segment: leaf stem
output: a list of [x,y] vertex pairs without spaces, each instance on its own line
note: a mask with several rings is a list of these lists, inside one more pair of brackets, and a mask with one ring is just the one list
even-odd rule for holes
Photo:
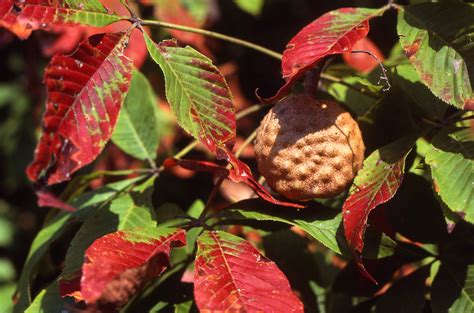
[[281,60],[282,56],[281,54],[269,49],[259,45],[252,43],[248,41],[237,38],[219,33],[203,29],[186,26],[177,24],[160,21],[146,20],[141,20],[140,24],[144,26],[157,26],[172,29],[195,33],[219,39],[239,45],[247,47],[272,57],[276,59]]
[[202,212],[198,219],[199,223],[202,225],[206,224],[205,223],[205,218],[210,209],[225,178],[224,176],[220,176],[217,181],[212,190],[210,195],[209,196],[203,211]]
[[257,129],[255,129],[246,139],[239,148],[236,152],[235,155],[238,159],[242,153],[245,149],[256,137],[257,133]]

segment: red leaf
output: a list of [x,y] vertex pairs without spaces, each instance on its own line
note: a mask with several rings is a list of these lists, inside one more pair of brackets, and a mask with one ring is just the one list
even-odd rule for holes
[[73,25],[82,24],[96,26],[104,26],[120,20],[123,17],[109,12],[98,0],[82,1],[84,2],[57,0],[53,1],[49,0],[6,0],[0,6],[0,16],[3,21],[0,25],[6,27],[23,39],[27,38],[32,30],[43,29],[48,29],[52,26],[63,25]]
[[[194,19],[183,6],[180,0],[166,0],[159,3],[155,10],[155,14],[158,19],[162,21],[200,29],[203,25]],[[212,57],[212,53],[207,48],[205,44],[205,38],[203,35],[194,33],[171,29],[166,30],[174,37],[181,42],[192,45],[198,50],[208,56]]]
[[288,280],[275,263],[264,257],[247,241],[233,235],[223,232],[205,232],[197,239],[198,249],[195,263],[194,292],[196,304],[201,312],[277,312],[304,312],[303,306],[299,299],[292,293]]
[[230,169],[212,162],[193,160],[179,159],[167,159],[164,163],[165,168],[169,168],[178,165],[188,170],[209,172],[218,177],[227,177],[232,181],[236,183],[244,183],[249,186],[263,199],[271,203],[278,205],[297,208],[304,208],[304,206],[297,203],[282,201],[276,199],[257,181],[253,177],[251,170],[245,163],[241,161],[232,154],[228,152],[226,157],[233,167]]
[[412,137],[407,137],[393,143],[375,151],[364,161],[363,168],[358,172],[349,196],[346,200],[343,206],[343,220],[345,232],[345,236],[351,250],[355,251],[356,264],[364,275],[373,281],[373,279],[365,270],[359,255],[362,251],[364,246],[363,237],[367,224],[367,220],[370,212],[377,206],[390,200],[395,194],[402,182],[403,175],[406,156],[410,151],[416,139]]
[[266,102],[275,102],[282,98],[289,92],[292,85],[309,70],[321,61],[325,57],[336,54],[340,54],[351,51],[356,43],[367,35],[369,31],[369,20],[374,17],[382,15],[388,7],[386,6],[380,9],[354,8],[343,8],[328,12],[303,28],[300,32],[289,41],[283,54],[282,63],[282,73],[286,83],[280,89],[275,96],[263,100]]
[[148,282],[153,278],[158,277],[169,265],[169,258],[170,250],[175,247],[183,247],[186,243],[186,234],[184,230],[149,228],[139,228],[115,232],[99,238],[86,250],[84,263],[81,274],[80,286],[78,286],[78,276],[60,282],[60,291],[62,296],[74,295],[77,300],[84,300],[90,306],[105,306],[119,308],[128,302],[131,297]]
[[264,200],[274,204],[279,205],[296,208],[300,209],[306,206],[297,203],[282,201],[276,199],[271,195],[269,191],[262,186],[254,177],[248,165],[243,162],[236,157],[232,153],[228,153],[227,159],[232,166],[233,167],[230,173],[229,178],[234,182],[238,183],[242,182],[248,185]]
[[[366,53],[352,53],[344,53],[342,56],[345,63],[356,70],[362,73],[368,73],[370,72],[379,65],[378,61],[370,55]],[[375,43],[373,43],[370,39],[366,37],[358,41],[353,48],[353,50],[365,51],[369,51],[374,55],[382,62],[384,61],[384,57],[382,53]]]
[[54,208],[61,209],[68,212],[72,212],[76,211],[76,208],[66,203],[55,196],[55,195],[48,191],[44,190],[40,190],[36,192],[36,194],[38,198],[37,203],[39,207],[50,207]]
[[17,22],[16,16],[13,12],[14,8],[14,0],[4,0],[0,5],[0,27],[6,28],[17,36],[21,39],[24,39],[28,38],[32,31],[31,28],[27,28],[26,25],[22,25]]
[[81,43],[76,51],[70,55],[55,55],[46,69],[44,78],[48,91],[48,96],[46,104],[46,111],[43,117],[43,134],[35,152],[35,159],[29,166],[27,170],[28,177],[35,182],[43,181],[50,185],[69,179],[71,174],[94,160],[101,151],[110,137],[115,126],[120,108],[130,83],[132,68],[132,61],[123,54],[130,32],[126,33],[118,33],[102,34],[93,36]]

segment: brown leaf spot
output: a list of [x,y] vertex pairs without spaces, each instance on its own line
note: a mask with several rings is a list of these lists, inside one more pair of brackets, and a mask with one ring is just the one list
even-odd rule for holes
[[420,46],[420,39],[417,39],[413,44],[404,48],[406,54],[409,59],[412,59],[418,51]]
[[161,253],[155,256],[147,263],[139,267],[126,270],[107,285],[99,299],[95,303],[91,303],[92,307],[97,309],[101,312],[114,312],[125,305],[148,281],[156,273],[160,273],[167,267],[168,259],[165,254]]
[[471,99],[467,99],[464,104],[464,109],[467,110],[474,110],[474,98],[469,98]]

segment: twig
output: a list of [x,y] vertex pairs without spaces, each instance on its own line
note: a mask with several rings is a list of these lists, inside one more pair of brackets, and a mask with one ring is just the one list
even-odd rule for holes
[[381,90],[386,91],[390,90],[391,86],[391,85],[387,76],[387,71],[385,67],[379,58],[374,54],[370,51],[366,50],[352,50],[351,53],[364,53],[369,55],[377,61],[381,70],[381,75],[378,82],[379,85],[381,81],[385,81],[386,85],[387,86]]
[[265,54],[281,61],[282,55],[274,51],[248,41],[237,38],[219,33],[203,29],[185,26],[161,21],[145,20],[140,20],[140,25],[157,26],[172,29],[195,33],[219,39],[250,48]]

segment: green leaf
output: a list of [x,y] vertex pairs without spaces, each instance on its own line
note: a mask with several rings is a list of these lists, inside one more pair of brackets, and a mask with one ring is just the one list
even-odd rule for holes
[[265,3],[265,0],[234,0],[235,4],[242,10],[252,15],[256,16],[260,15],[260,14]]
[[50,246],[68,230],[73,226],[75,221],[83,221],[90,211],[102,203],[111,199],[119,192],[123,190],[141,178],[132,179],[110,184],[100,189],[91,192],[85,193],[72,200],[70,204],[79,210],[73,213],[62,212],[50,220],[37,235],[33,241],[22,271],[18,284],[16,295],[18,299],[17,303],[15,307],[15,312],[22,313],[28,306],[31,302],[30,285],[30,281],[33,280],[37,265],[48,250]]
[[112,137],[113,142],[121,149],[125,152],[134,157],[141,160],[148,160],[150,164],[154,165],[159,143],[160,136],[163,132],[163,127],[160,123],[157,103],[157,99],[147,78],[141,73],[135,70],[133,73],[130,88],[123,104],[116,127]]
[[56,281],[55,281],[46,288],[42,290],[37,296],[25,312],[26,313],[59,313],[68,312],[67,308],[62,298],[60,297],[58,285]]
[[352,112],[353,111],[358,116],[364,115],[375,103],[383,97],[379,94],[381,87],[372,85],[367,79],[355,76],[343,78],[339,82],[333,83],[327,88],[327,92],[339,102],[346,104]]
[[2,305],[2,312],[7,313],[12,312],[13,308],[13,302],[12,298],[15,291],[16,285],[13,283],[9,283],[0,286],[0,302]]
[[448,105],[433,95],[426,86],[422,84],[420,77],[413,66],[409,64],[402,64],[394,68],[394,72],[398,75],[394,75],[394,80],[398,83],[401,89],[423,112],[428,118],[435,120],[441,120],[446,112]]
[[211,9],[212,4],[212,0],[183,0],[179,1],[181,2],[186,9],[186,10],[199,24],[200,25],[204,25]]
[[456,312],[474,312],[474,265],[452,264],[442,264],[432,284],[431,299],[433,313]]
[[10,260],[6,258],[0,258],[0,283],[11,281],[15,278],[16,274],[15,268],[14,267]]
[[232,148],[235,140],[236,125],[235,116],[235,110],[230,90],[224,78],[217,68],[213,65],[210,59],[188,46],[184,48],[178,47],[176,40],[166,40],[156,45],[145,33],[145,40],[149,53],[162,70],[165,78],[166,97],[180,126],[195,138],[199,140],[212,152],[217,155],[222,148]]
[[432,176],[438,192],[441,198],[448,206],[453,211],[460,214],[465,220],[474,223],[474,133],[468,128],[452,132],[442,131],[433,138],[432,144],[426,156],[426,162],[430,165],[432,172]]
[[[301,211],[297,212],[285,210],[257,199],[251,199],[238,202],[231,205],[218,215],[227,218],[222,223],[226,224],[233,223],[244,223],[255,221],[265,221],[278,222],[298,227],[315,239],[336,253],[350,255],[343,233],[341,222],[342,220],[341,212],[323,207],[317,204],[313,207],[308,207]],[[372,258],[381,258],[393,254],[395,244],[389,237],[384,236],[379,240],[379,244],[375,246],[368,246],[364,254],[365,257]]]
[[153,177],[140,186],[136,187],[130,192],[123,195],[113,200],[109,206],[104,206],[94,211],[85,221],[74,237],[66,255],[65,264],[61,277],[66,279],[71,275],[75,275],[76,271],[80,269],[84,261],[84,254],[87,248],[98,238],[110,233],[120,230],[125,230],[140,227],[156,227],[156,222],[152,217],[153,207],[151,200],[151,194],[153,190]]
[[472,41],[474,30],[471,23],[474,19],[474,8],[464,3],[449,1],[440,3],[426,3],[404,7],[399,13],[397,30],[400,37],[400,42],[407,56],[416,69],[422,80],[437,97],[450,104],[462,109],[474,109],[474,98],[471,85],[474,78],[474,72],[471,67],[474,62],[474,45]]

